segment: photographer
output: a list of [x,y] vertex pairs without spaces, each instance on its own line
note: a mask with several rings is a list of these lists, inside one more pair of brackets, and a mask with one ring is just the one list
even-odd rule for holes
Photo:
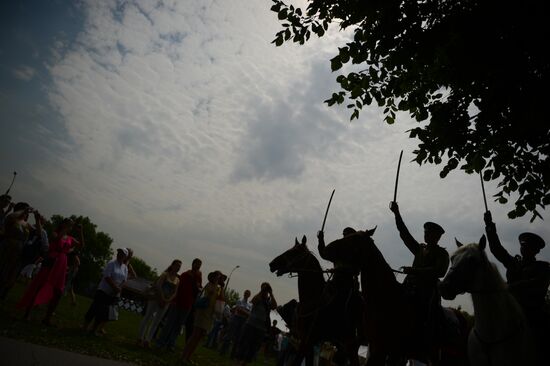
[[[6,298],[8,292],[13,286],[22,268],[22,252],[24,245],[28,240],[29,234],[32,228],[28,222],[29,214],[35,211],[26,202],[19,202],[13,208],[13,212],[6,216],[4,224],[4,237],[2,246],[0,250],[0,301]],[[36,224],[40,226],[39,219]]]
[[265,282],[261,284],[260,292],[253,297],[251,301],[252,305],[252,309],[249,317],[244,325],[237,349],[236,357],[240,362],[241,365],[245,365],[251,361],[259,350],[271,325],[270,318],[270,311],[276,309],[277,303],[273,295],[272,289],[269,283]]

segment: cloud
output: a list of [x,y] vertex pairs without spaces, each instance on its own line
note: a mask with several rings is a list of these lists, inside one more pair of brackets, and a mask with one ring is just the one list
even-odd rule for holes
[[[340,236],[343,227],[370,228],[379,225],[374,239],[392,267],[412,264],[412,257],[399,238],[387,203],[392,199],[398,151],[405,150],[397,199],[412,235],[421,240],[423,221],[433,220],[444,226],[447,233],[441,243],[452,252],[454,235],[466,242],[477,240],[483,231],[478,178],[457,172],[441,181],[436,168],[411,165],[414,144],[404,132],[415,123],[401,114],[394,126],[384,125],[379,108],[367,107],[358,120],[350,123],[347,108],[329,107],[322,103],[337,88],[328,61],[346,34],[332,33],[305,46],[286,45],[277,49],[270,43],[279,27],[274,13],[263,2],[219,1],[125,1],[89,1],[82,4],[84,27],[74,39],[57,40],[52,46],[53,60],[47,65],[51,82],[43,90],[60,123],[49,118],[42,124],[41,159],[29,171],[33,184],[25,186],[31,198],[42,205],[45,211],[86,214],[121,245],[133,247],[137,254],[159,269],[168,265],[173,258],[183,258],[185,266],[196,256],[204,259],[204,273],[216,268],[227,272],[236,265],[242,266],[232,277],[232,285],[239,290],[245,287],[255,289],[261,281],[270,280],[282,302],[296,296],[296,281],[272,276],[266,263],[291,246],[295,236],[307,235],[313,249],[331,190],[337,188],[325,229],[327,242]],[[503,206],[492,209],[506,247],[516,254],[515,233],[530,230],[550,238],[550,230],[541,224],[529,225],[526,220],[507,221]],[[33,186],[44,188],[36,193]]]
[[29,81],[33,79],[36,73],[35,69],[29,66],[24,65],[20,65],[20,66],[12,70],[12,74],[18,79],[25,81]]

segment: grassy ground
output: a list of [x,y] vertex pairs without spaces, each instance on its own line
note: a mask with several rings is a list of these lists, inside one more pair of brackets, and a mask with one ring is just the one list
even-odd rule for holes
[[[146,350],[136,346],[136,342],[141,316],[124,310],[120,310],[119,320],[108,324],[106,328],[107,334],[102,337],[88,335],[79,327],[92,300],[78,295],[76,307],[71,305],[68,297],[64,297],[60,303],[53,321],[56,327],[45,327],[40,323],[45,313],[45,308],[39,307],[33,312],[31,321],[22,321],[22,312],[15,310],[15,304],[21,296],[24,290],[24,285],[18,284],[10,293],[0,312],[0,335],[33,343],[89,355],[148,366],[175,365],[183,350],[184,336],[179,336],[176,353],[155,349]],[[221,356],[215,351],[206,348],[201,345],[197,349],[192,359],[200,366],[220,365],[224,366],[234,365],[235,362]],[[250,365],[274,365],[274,361],[270,359],[265,363],[262,354],[258,360]]]

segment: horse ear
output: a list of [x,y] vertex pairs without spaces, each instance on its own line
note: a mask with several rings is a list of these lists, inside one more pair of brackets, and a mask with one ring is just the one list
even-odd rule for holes
[[459,248],[463,246],[463,245],[455,236],[455,242],[457,247]]
[[295,246],[298,246],[299,244],[297,237],[295,237]]
[[377,227],[376,225],[373,229],[367,230],[366,229],[366,233],[368,236],[372,236],[375,232],[377,228]]
[[302,240],[301,244],[304,245],[306,245],[307,239],[305,235],[304,235],[302,239]]
[[485,250],[486,246],[486,241],[487,243],[486,238],[484,234],[480,239],[479,243],[479,247],[481,250]]

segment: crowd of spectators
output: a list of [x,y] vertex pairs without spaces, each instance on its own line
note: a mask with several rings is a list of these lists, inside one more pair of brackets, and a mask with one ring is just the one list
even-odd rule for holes
[[[146,294],[147,301],[142,320],[137,331],[137,346],[144,348],[155,348],[175,352],[177,339],[185,330],[186,340],[181,359],[182,364],[194,364],[192,357],[200,343],[205,340],[204,346],[218,350],[220,355],[235,359],[238,364],[245,365],[258,356],[263,344],[265,357],[271,357],[280,350],[283,337],[275,323],[270,322],[270,312],[278,306],[269,283],[262,283],[258,292],[251,299],[251,290],[245,290],[242,298],[232,306],[226,303],[226,276],[220,271],[209,272],[204,287],[201,270],[202,261],[197,258],[192,261],[191,268],[181,273],[182,261],[176,258],[150,287]],[[52,317],[63,295],[68,295],[72,304],[76,306],[75,283],[80,267],[79,251],[85,244],[82,226],[69,219],[64,219],[53,231],[53,236],[49,238],[44,226],[47,222],[40,212],[24,202],[12,203],[9,195],[0,195],[0,301],[4,300],[18,278],[24,278],[27,282],[26,290],[16,306],[24,312],[23,317],[28,320],[37,306],[44,305],[48,308],[42,322],[46,326],[52,326]],[[82,328],[93,335],[100,336],[106,333],[104,328],[107,323],[118,319],[118,306],[124,286],[129,279],[135,278],[136,274],[129,262],[134,252],[129,248],[118,248],[114,259],[106,264],[89,308],[85,315]]]

